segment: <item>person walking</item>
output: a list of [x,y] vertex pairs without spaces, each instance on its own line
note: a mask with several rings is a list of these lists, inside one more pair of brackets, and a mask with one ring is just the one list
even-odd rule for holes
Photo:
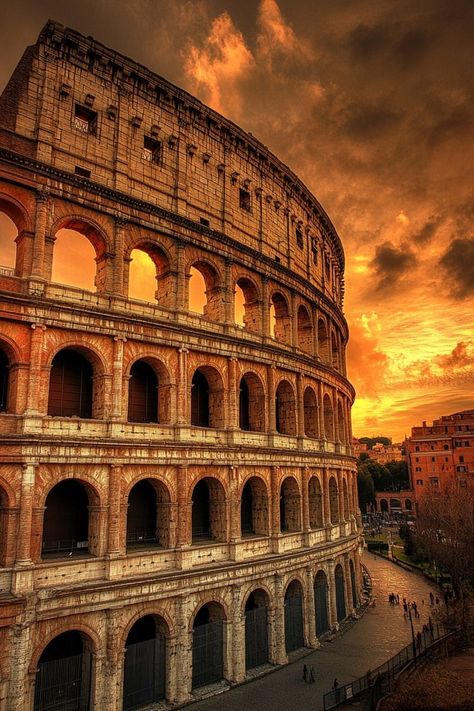
[[314,667],[311,665],[309,669],[309,683],[315,683],[315,676]]
[[303,676],[302,674],[303,681],[307,683],[308,681],[308,669],[305,663],[303,666]]

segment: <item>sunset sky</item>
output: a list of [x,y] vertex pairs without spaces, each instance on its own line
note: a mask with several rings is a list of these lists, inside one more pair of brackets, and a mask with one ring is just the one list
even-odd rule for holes
[[28,43],[32,45],[48,17],[64,23],[130,57],[187,90],[261,140],[303,180],[324,206],[342,239],[346,257],[346,313],[351,333],[348,357],[349,377],[358,391],[352,421],[355,436],[384,434],[400,440],[413,424],[474,406],[474,245],[472,222],[474,173],[473,68],[474,4],[469,0],[70,0],[0,0],[0,92]]

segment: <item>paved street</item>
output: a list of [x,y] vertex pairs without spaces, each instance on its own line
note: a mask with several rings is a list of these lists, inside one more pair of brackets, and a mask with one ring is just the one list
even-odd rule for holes
[[[422,619],[416,620],[415,631],[427,620],[430,613],[429,596],[430,586],[423,576],[406,571],[390,562],[366,553],[363,560],[371,572],[376,606],[372,608],[343,635],[323,645],[309,655],[270,674],[209,699],[192,704],[193,711],[254,711],[318,711],[322,709],[322,695],[331,688],[335,676],[341,685],[366,673],[369,668],[373,669],[411,641],[410,624],[403,619],[403,606],[389,606],[388,597],[390,592],[399,593],[400,601],[404,597],[417,602]],[[309,685],[302,681],[302,663],[315,666],[316,683]]]

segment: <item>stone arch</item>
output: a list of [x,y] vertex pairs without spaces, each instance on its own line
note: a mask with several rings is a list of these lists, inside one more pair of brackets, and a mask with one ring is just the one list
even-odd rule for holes
[[227,540],[226,501],[226,496],[224,488],[222,484],[217,478],[209,476],[204,476],[197,481],[193,486],[191,497],[192,505],[192,539],[193,543],[198,543],[202,541],[214,540],[224,542]]
[[225,395],[222,376],[216,368],[208,365],[202,365],[195,370],[191,382],[191,394],[190,398],[191,408],[191,424],[195,426],[215,428],[221,428],[225,427]]
[[311,386],[307,386],[304,391],[303,400],[304,422],[304,432],[307,437],[316,438],[319,436],[318,412],[318,406],[316,393]]
[[381,512],[388,512],[389,510],[388,500],[384,498],[380,499],[380,508]]
[[407,498],[406,500],[405,498],[405,510],[408,511],[412,511],[412,503],[411,499]]
[[131,298],[153,302],[157,301],[160,305],[171,308],[173,304],[174,294],[174,277],[170,268],[171,260],[168,252],[165,247],[151,239],[141,237],[133,242],[129,247],[124,266],[126,270],[124,277],[124,282],[127,286],[128,297]]
[[234,321],[250,332],[255,333],[261,333],[261,314],[260,301],[258,289],[254,282],[246,276],[241,276],[235,281],[234,300]]
[[225,631],[224,624],[227,618],[225,609],[223,605],[213,600],[199,606],[192,619],[193,640],[192,645],[192,685],[193,689],[217,682],[224,678],[226,664],[225,653]]
[[284,295],[280,291],[276,291],[271,294],[270,317],[270,326],[271,334],[275,339],[284,343],[291,343],[291,321],[288,303]]
[[314,581],[315,616],[316,618],[316,635],[319,637],[328,632],[330,628],[329,617],[329,602],[328,598],[329,586],[326,574],[323,570],[319,570],[316,575]]
[[[218,268],[208,260],[197,258],[189,264],[186,272],[189,283],[189,311],[196,311],[193,307],[193,301],[195,301],[201,296],[205,297],[202,300],[203,306],[197,310],[198,313],[202,313],[206,318],[215,321],[221,320],[222,314],[222,280]],[[194,293],[192,283],[193,269],[201,275],[204,285],[204,294],[200,294]]]
[[123,709],[125,711],[166,699],[167,681],[167,657],[169,653],[169,643],[170,631],[166,620],[158,614],[145,614],[138,618],[129,629],[124,646]]
[[328,441],[334,442],[335,437],[334,428],[334,413],[332,401],[329,395],[326,393],[323,398],[323,414],[324,422],[325,436]]
[[11,339],[0,333],[0,413],[14,413],[18,412],[18,406],[17,397],[19,389],[19,379],[20,375],[18,366],[21,362],[21,358],[19,350],[16,344]]
[[295,436],[297,434],[296,415],[296,406],[294,389],[291,383],[284,379],[279,382],[276,390],[275,403],[276,425],[277,433]]
[[100,521],[98,511],[100,504],[100,499],[96,489],[86,480],[74,478],[66,478],[53,483],[49,490],[43,492],[45,499],[45,509],[43,519],[41,554],[43,559],[88,554],[99,555],[100,529]]
[[7,549],[9,533],[8,526],[8,514],[9,510],[12,506],[12,498],[7,488],[2,480],[0,480],[0,566],[5,566],[7,559]]
[[332,367],[336,370],[340,371],[340,354],[339,341],[336,334],[333,330],[331,333],[331,351]]
[[[53,226],[51,232],[54,238],[54,244],[52,256],[52,267],[51,280],[57,282],[93,291],[95,289],[100,293],[106,291],[107,287],[108,255],[112,253],[109,239],[100,225],[89,217],[73,215],[61,217]],[[90,251],[85,242],[81,243],[75,235],[79,235],[87,241],[92,248]],[[81,270],[77,270],[77,263],[81,263]],[[87,284],[83,283],[87,273]]]
[[338,486],[335,477],[331,476],[329,480],[328,488],[329,490],[330,517],[331,524],[336,524],[340,521],[339,503],[339,499]]
[[0,252],[2,260],[1,266],[7,270],[12,269],[16,276],[24,276],[25,269],[27,261],[31,260],[31,250],[28,250],[25,238],[25,232],[33,233],[31,221],[26,208],[20,201],[5,193],[0,193]]
[[171,548],[171,496],[168,488],[161,480],[150,477],[135,481],[128,494],[128,502],[126,536],[127,549],[156,547]]
[[94,349],[72,342],[62,344],[51,353],[47,364],[50,368],[47,415],[63,417],[76,416],[86,419],[102,419],[105,408],[104,379],[105,370],[102,358]]
[[335,582],[336,604],[337,622],[339,623],[347,617],[345,592],[345,578],[342,565],[337,564],[334,573]]
[[169,424],[171,420],[170,383],[170,375],[168,369],[162,361],[152,355],[144,355],[135,358],[130,362],[126,372],[128,379],[128,422],[152,422]]
[[398,498],[390,498],[389,502],[390,512],[392,512],[395,508],[396,512],[400,512],[402,508],[401,504],[401,500]]
[[73,628],[60,633],[53,637],[44,647],[35,666],[35,689],[33,707],[33,711],[48,711],[51,707],[51,699],[62,698],[63,708],[89,708],[92,692],[93,663],[95,647],[92,636],[85,633],[79,628]]
[[239,385],[239,427],[244,430],[261,432],[265,431],[265,391],[260,376],[253,372],[247,371],[242,375]]
[[245,627],[245,665],[247,670],[260,666],[269,662],[269,618],[268,611],[270,604],[270,597],[268,591],[261,587],[257,587],[250,591],[246,597],[244,605]]
[[298,309],[297,314],[297,331],[298,345],[300,349],[309,354],[313,353],[313,327],[311,318],[306,307],[301,304]]
[[292,652],[305,646],[304,641],[304,600],[303,585],[297,578],[293,578],[287,585],[284,596],[284,612],[285,634],[285,648],[287,654]]
[[262,535],[268,535],[269,531],[269,505],[267,487],[264,480],[260,477],[256,476],[251,476],[245,482],[242,488],[240,499],[240,508],[241,536]]
[[318,330],[318,350],[319,356],[322,362],[329,365],[329,359],[330,353],[328,332],[325,320],[319,317],[317,326]]
[[310,524],[310,528],[315,529],[323,527],[323,495],[321,485],[318,477],[313,475],[309,478],[308,487],[309,510]]
[[286,476],[283,480],[280,487],[280,528],[281,532],[296,532],[301,530],[301,499],[299,486],[297,480],[292,476]]

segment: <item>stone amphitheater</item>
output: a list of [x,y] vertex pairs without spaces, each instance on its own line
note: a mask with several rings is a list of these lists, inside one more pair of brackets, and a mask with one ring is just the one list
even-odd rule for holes
[[[104,711],[181,704],[286,663],[300,648],[313,648],[358,608],[361,589],[361,534],[350,420],[354,391],[346,376],[345,355],[348,331],[343,313],[344,257],[341,242],[325,211],[296,175],[251,135],[151,71],[90,38],[50,21],[23,55],[0,99],[0,225],[4,237],[0,264],[0,710]],[[69,258],[69,271],[76,277],[92,269],[93,279],[85,288],[58,276]],[[151,274],[151,297],[136,298],[137,264],[146,264],[138,276],[138,290]],[[78,258],[76,248],[84,243],[92,256]]]

